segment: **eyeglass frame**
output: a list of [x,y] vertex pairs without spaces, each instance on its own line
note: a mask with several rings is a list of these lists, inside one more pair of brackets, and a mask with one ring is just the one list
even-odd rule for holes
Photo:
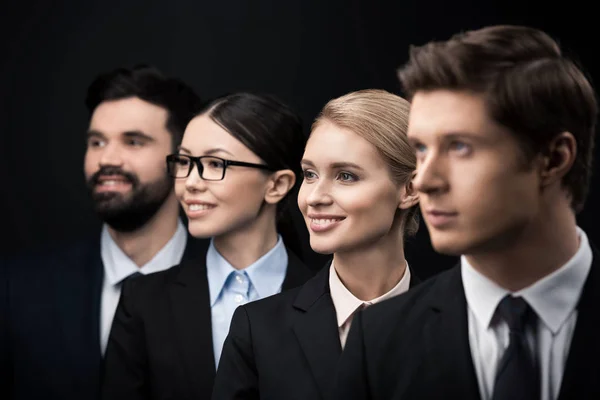
[[[219,157],[210,155],[204,156],[198,156],[198,157],[185,154],[174,153],[166,156],[167,170],[170,172],[169,162],[174,162],[176,157],[183,157],[188,158],[191,162],[188,172],[185,176],[177,177],[170,173],[169,173],[170,176],[175,179],[181,179],[188,178],[193,170],[195,165],[198,171],[200,178],[207,181],[220,181],[224,179],[227,167],[232,166],[239,166],[259,169],[271,171],[276,171],[276,169],[264,164],[251,163],[226,159]],[[206,179],[202,176],[204,169],[200,160],[207,158],[216,159],[223,162],[223,171],[221,179]]]

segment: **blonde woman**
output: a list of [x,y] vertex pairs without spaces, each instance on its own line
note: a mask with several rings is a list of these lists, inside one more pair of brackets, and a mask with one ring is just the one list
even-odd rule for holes
[[213,395],[214,400],[247,399],[321,399],[328,397],[337,361],[344,346],[353,316],[359,309],[407,291],[416,280],[405,260],[403,241],[405,236],[414,234],[418,227],[416,212],[418,200],[411,183],[416,164],[415,155],[406,138],[409,104],[406,100],[382,90],[366,90],[348,94],[328,102],[314,123],[302,160],[303,180],[297,201],[309,228],[311,248],[320,253],[334,255],[331,264],[302,286],[294,290],[240,307],[235,312],[217,373]]

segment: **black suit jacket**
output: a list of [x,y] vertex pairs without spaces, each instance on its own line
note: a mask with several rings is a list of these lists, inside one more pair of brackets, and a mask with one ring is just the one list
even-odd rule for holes
[[[459,266],[423,282],[415,291],[373,306],[358,314],[352,326],[338,372],[334,399],[412,400],[417,399],[481,399],[469,343],[467,305]],[[600,259],[598,253],[594,253],[594,260],[578,305],[578,316],[561,386],[559,400],[579,399],[600,399],[600,341],[597,336],[600,331]]]
[[[212,399],[217,400],[243,399],[248,400],[260,399],[267,400],[292,399],[314,400],[326,398],[330,392],[332,381],[341,350],[336,314],[329,288],[329,266],[327,266],[300,288],[240,307],[235,312],[219,365]],[[417,281],[413,274],[410,283],[412,287]]]
[[[206,255],[195,260],[191,260],[169,270],[142,277],[125,284],[119,306],[116,313],[106,354],[105,375],[102,398],[108,400],[175,399],[210,399],[216,369],[214,358],[209,290],[206,266]],[[292,252],[288,251],[288,266],[282,290],[286,290],[299,286],[312,276],[311,272]]]
[[[100,307],[104,270],[101,258],[99,235],[59,249],[45,250],[29,254],[11,262],[8,269],[6,310],[8,325],[7,344],[10,354],[6,356],[5,367],[9,376],[0,391],[0,399],[33,400],[37,399],[52,400],[93,400],[99,398],[102,360],[100,340]],[[201,241],[188,236],[184,259],[206,250],[208,241]]]

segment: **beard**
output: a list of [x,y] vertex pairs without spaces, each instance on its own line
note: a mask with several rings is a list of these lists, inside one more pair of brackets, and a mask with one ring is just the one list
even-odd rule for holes
[[[117,167],[103,167],[91,176],[86,182],[91,195],[94,210],[101,220],[118,232],[132,232],[141,228],[159,211],[170,195],[173,187],[173,179],[165,173],[164,177],[148,183],[142,184],[135,174],[124,171]],[[131,191],[127,193],[109,192],[98,193],[93,190],[98,185],[100,176],[120,176],[131,185]]]

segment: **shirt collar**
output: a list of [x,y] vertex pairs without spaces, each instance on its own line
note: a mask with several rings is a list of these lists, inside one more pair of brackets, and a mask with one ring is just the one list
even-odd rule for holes
[[276,245],[264,255],[252,264],[242,270],[235,269],[218,251],[214,245],[214,239],[211,239],[206,258],[211,307],[215,304],[221,293],[229,275],[234,272],[244,272],[260,298],[272,293],[276,293],[282,285],[286,274],[288,262],[288,255],[281,236],[279,235]]
[[[515,296],[522,296],[532,308],[543,323],[555,334],[561,327],[576,307],[582,289],[591,268],[593,255],[587,236],[584,231],[577,227],[578,234],[580,241],[579,248],[573,257],[559,269],[528,287],[514,293]],[[461,271],[466,298],[469,307],[483,326],[489,327],[497,306],[500,301],[509,291],[501,287],[474,269],[468,262],[464,256],[461,256]]]
[[187,241],[187,235],[185,227],[179,219],[178,221],[176,231],[169,241],[158,251],[152,259],[139,268],[121,249],[109,233],[106,223],[103,227],[101,235],[101,257],[103,262],[105,274],[105,278],[110,285],[115,285],[119,283],[128,276],[136,272],[147,274],[164,270],[169,268],[179,263],[184,253]]
[[345,286],[340,279],[332,262],[329,273],[329,280],[330,292],[336,313],[338,326],[340,329],[357,309],[364,304],[371,305],[403,293],[409,290],[411,276],[410,269],[407,263],[404,275],[396,285],[391,290],[379,297],[369,301],[363,301],[355,297]]

